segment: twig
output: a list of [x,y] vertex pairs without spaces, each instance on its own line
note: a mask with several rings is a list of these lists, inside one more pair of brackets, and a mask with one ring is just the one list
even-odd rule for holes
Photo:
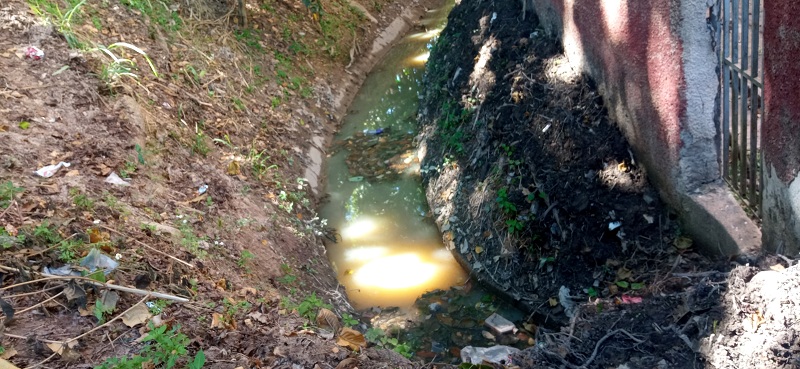
[[53,300],[58,297],[64,293],[64,291],[62,291],[47,299],[27,308],[17,312],[14,315],[15,317],[21,314],[36,308],[48,302]]
[[149,293],[141,299],[135,304],[130,307],[123,312],[119,314],[112,319],[103,324],[92,329],[76,337],[66,340],[65,343],[66,344],[84,337],[89,334],[106,326],[119,319],[130,311],[137,306],[141,304],[151,297]]
[[[178,258],[168,254],[134,238],[130,238],[135,242],[142,246],[160,254],[166,256],[187,266],[191,268],[195,268],[195,266],[189,263]],[[104,225],[100,225],[100,227],[109,231],[117,234],[121,236],[126,236],[126,235],[118,231]]]
[[13,200],[6,209],[5,208],[1,214],[0,212],[0,218],[3,218],[8,211],[14,206],[16,205],[16,200]]
[[605,341],[618,333],[622,333],[635,342],[639,344],[644,343],[645,341],[637,338],[630,333],[623,329],[617,329],[607,334],[599,340],[596,344],[592,354],[584,363],[580,365],[576,365],[569,362],[559,355],[553,352],[546,350],[541,351],[560,360],[562,364],[572,369],[585,369],[593,362],[597,355],[601,346]]
[[[2,333],[2,336],[24,340],[28,340],[31,338],[30,337],[19,335],[7,333]],[[48,340],[46,339],[36,338],[36,340],[47,343],[65,344],[64,343],[66,342],[62,341]]]
[[685,273],[672,273],[672,277],[684,278],[701,277],[705,277],[715,275],[719,275],[726,276],[730,273],[726,272],[714,271],[705,271],[707,272]]
[[57,352],[52,352],[54,353],[41,361],[37,363],[32,365],[25,368],[23,369],[32,369],[40,366],[50,360],[58,354]]
[[[102,283],[92,279],[80,276],[58,276],[45,273],[35,272],[31,272],[46,277],[39,279],[25,282],[14,285],[8,287],[0,288],[0,291],[22,285],[40,282],[50,280],[79,280],[92,285],[139,295],[144,295],[151,296],[155,298],[164,299],[184,303],[189,302],[189,299],[163,293],[150,291],[104,283]],[[4,270],[16,272],[22,272],[18,269],[0,265],[0,270]]]
[[38,294],[44,292],[50,291],[56,289],[64,287],[60,285],[59,286],[55,286],[36,291],[25,293],[16,294],[12,295],[2,296],[3,298],[8,299],[21,297],[33,295]]

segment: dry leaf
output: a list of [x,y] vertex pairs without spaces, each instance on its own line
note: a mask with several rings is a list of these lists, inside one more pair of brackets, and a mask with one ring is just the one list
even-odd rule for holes
[[785,270],[785,267],[781,264],[776,264],[770,267],[770,269],[774,271],[780,271],[778,272]]
[[[9,359],[16,355],[18,353],[16,349],[13,347],[9,347],[5,349],[5,351],[1,354],[0,355],[0,359]],[[2,368],[2,365],[0,365],[0,368]]]
[[347,358],[343,360],[336,366],[336,369],[350,369],[355,368],[358,364],[358,360],[354,358]]
[[5,228],[5,230],[9,236],[16,237],[18,234],[18,230],[11,224],[6,224],[4,228]]
[[76,346],[78,342],[76,341],[70,341],[70,342],[66,344],[52,342],[54,343],[46,343],[47,347],[54,352],[60,355],[64,355],[65,353],[65,348],[67,352],[68,350]]
[[65,177],[72,177],[77,176],[81,173],[77,170],[71,170],[65,174]]
[[267,324],[268,321],[267,316],[262,313],[258,312],[252,312],[247,315],[247,316],[261,323],[266,324]]
[[624,267],[617,270],[617,280],[625,280],[629,279],[632,275],[632,271]]
[[107,232],[102,232],[96,228],[92,228],[91,230],[90,228],[89,235],[90,243],[96,243],[105,242],[110,240],[110,234]]
[[226,171],[228,175],[240,175],[241,171],[239,162],[234,160],[228,164],[227,171]]
[[11,363],[4,359],[0,358],[0,369],[19,369],[19,368]]
[[137,304],[123,315],[122,318],[123,323],[129,327],[133,327],[137,325],[146,323],[151,317],[149,310],[144,304]]
[[478,254],[482,253],[483,252],[483,248],[480,246],[476,246],[475,249],[475,253]]
[[224,328],[225,326],[224,321],[224,317],[219,313],[212,313],[212,317],[211,328]]
[[334,333],[338,332],[341,327],[338,316],[330,310],[325,308],[321,308],[317,316],[316,321],[318,326],[323,327],[327,327],[331,329]]
[[680,237],[675,240],[675,247],[679,250],[685,250],[693,246],[693,240],[689,238],[685,237]]
[[343,328],[340,333],[337,345],[350,348],[352,350],[359,350],[359,349],[367,346],[366,340],[362,333],[350,328]]

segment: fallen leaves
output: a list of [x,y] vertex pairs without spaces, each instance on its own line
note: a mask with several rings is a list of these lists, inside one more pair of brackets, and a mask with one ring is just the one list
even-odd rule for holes
[[347,347],[354,351],[359,350],[367,346],[367,342],[363,334],[353,329],[349,328],[343,328],[341,331],[336,344],[343,347]]
[[149,310],[146,306],[142,304],[138,304],[126,312],[122,317],[123,323],[129,327],[133,327],[137,325],[146,323],[151,317]]
[[317,325],[321,327],[325,327],[329,328],[334,334],[339,332],[341,328],[341,324],[337,315],[330,310],[325,308],[321,308],[318,313],[316,319]]

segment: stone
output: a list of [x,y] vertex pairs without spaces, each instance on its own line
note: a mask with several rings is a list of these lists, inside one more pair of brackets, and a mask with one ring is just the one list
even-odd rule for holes
[[496,313],[494,313],[485,319],[485,326],[490,329],[495,336],[499,336],[505,334],[514,332],[516,328],[512,322],[507,319]]

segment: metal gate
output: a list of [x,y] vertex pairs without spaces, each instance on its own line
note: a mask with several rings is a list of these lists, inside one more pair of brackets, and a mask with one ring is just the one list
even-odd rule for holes
[[721,117],[722,148],[722,176],[756,217],[760,217],[761,211],[762,169],[760,133],[763,116],[763,72],[761,66],[763,62],[763,13],[761,0],[720,0],[720,23],[718,38],[721,42],[719,50],[721,73]]

